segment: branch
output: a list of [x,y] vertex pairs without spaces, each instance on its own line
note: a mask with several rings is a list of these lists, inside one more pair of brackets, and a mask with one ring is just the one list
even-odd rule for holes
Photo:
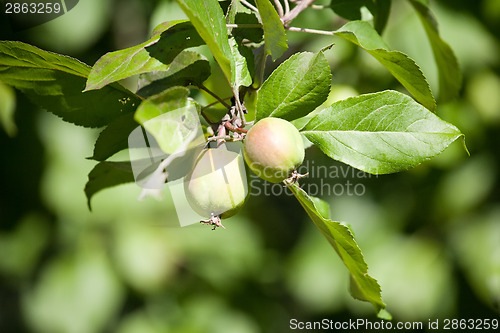
[[283,7],[282,6],[279,0],[274,0],[274,2],[276,6],[279,17],[283,17],[284,15]]
[[246,129],[242,128],[238,128],[234,126],[230,123],[229,122],[225,122],[224,125],[224,127],[230,131],[240,133],[246,133],[249,131]]
[[262,25],[260,24],[226,24],[226,27],[229,28],[262,28]]
[[203,90],[209,94],[213,97],[220,103],[225,107],[228,109],[230,109],[231,106],[224,102],[221,98],[211,91],[206,87],[202,84],[201,85],[200,83],[199,88]]
[[285,26],[287,25],[294,19],[304,10],[312,4],[315,0],[303,0],[295,6],[289,13],[282,17],[282,21]]
[[329,31],[313,29],[304,28],[292,27],[286,27],[284,28],[290,31],[302,32],[318,34],[325,35],[335,35],[335,32],[333,31]]
[[285,8],[285,15],[289,14],[290,10],[289,0],[288,2],[288,0],[284,0]]
[[258,12],[258,9],[254,6],[245,0],[240,0],[241,4],[245,5],[247,7],[252,10],[256,12]]
[[243,127],[246,126],[246,122],[243,110],[243,107],[240,101],[239,92],[238,88],[234,87],[232,88],[235,101],[235,106],[237,111]]
[[211,125],[215,125],[217,123],[212,122],[205,113],[203,109],[202,108],[200,112],[203,117],[207,123]]
[[232,140],[233,138],[232,136],[228,135],[225,135],[221,136],[214,136],[207,138],[207,140],[208,142],[220,140]]

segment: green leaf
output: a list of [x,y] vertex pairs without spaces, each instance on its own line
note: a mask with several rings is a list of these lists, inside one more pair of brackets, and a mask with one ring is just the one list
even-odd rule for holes
[[134,119],[134,113],[127,113],[113,120],[109,124],[100,134],[95,144],[93,154],[93,156],[89,158],[98,161],[103,161],[112,156],[116,153],[128,147],[128,138],[130,134],[139,124]]
[[73,58],[45,51],[30,45],[19,42],[3,41],[0,45],[0,80],[22,91],[34,104],[38,105],[59,116],[64,120],[78,125],[90,127],[100,127],[106,125],[113,119],[125,113],[135,110],[140,100],[136,95],[117,84],[111,85],[95,91],[87,92],[82,92],[90,72],[90,67]]
[[340,16],[349,20],[361,20],[361,8],[365,6],[369,8],[373,5],[373,0],[331,0],[330,7],[334,12]]
[[374,26],[376,31],[381,35],[388,21],[391,5],[392,0],[375,0],[375,9],[371,11],[374,16]]
[[277,59],[288,49],[286,33],[281,19],[269,0],[256,0],[255,2],[258,8],[264,32],[265,48],[267,54],[271,54],[273,60]]
[[[245,34],[241,31],[250,31],[254,29],[240,29],[240,30],[228,28],[229,33],[233,36],[229,38],[229,43],[231,50],[234,63],[234,67],[232,73],[232,80],[233,92],[237,93],[240,86],[248,86],[252,84],[252,78],[254,70],[254,56],[252,51],[242,43]],[[241,14],[237,11],[244,7],[240,4],[239,0],[232,0],[226,15],[226,22],[233,25],[236,21],[236,17]],[[256,20],[258,19],[254,16],[250,15],[248,16]]]
[[363,255],[352,234],[348,228],[338,222],[330,220],[324,217],[324,213],[320,213],[316,205],[317,199],[312,199],[306,192],[296,185],[288,186],[316,226],[326,238],[334,249],[350,272],[351,281],[350,286],[352,296],[357,299],[370,302],[375,308],[378,314],[386,307],[381,298],[381,290],[377,281],[368,274],[368,267],[364,259]]
[[[244,40],[242,39],[247,39],[252,42],[256,43],[260,43],[263,38],[264,32],[262,28],[250,28],[243,27],[239,28],[233,28],[231,33],[233,37],[234,37],[239,41]],[[260,24],[258,19],[254,13],[237,13],[235,19],[235,24],[255,24],[253,25]]]
[[304,52],[295,54],[284,62],[272,73],[259,90],[257,104],[257,120],[267,117],[276,117],[288,120],[292,120],[303,117],[312,111],[326,100],[330,91],[331,83],[331,71],[327,60],[322,52],[316,53]]
[[206,58],[198,53],[189,51],[184,51],[174,59],[166,71],[155,71],[143,74],[140,75],[138,84],[139,88],[137,94],[142,97],[149,97],[158,94],[171,87],[176,86],[185,86],[192,85],[199,86],[210,76],[211,72],[210,65]]
[[369,173],[382,174],[397,172],[413,167],[427,160],[443,151],[446,147],[462,135],[456,127],[442,120],[406,95],[395,91],[385,91],[379,93],[363,95],[340,101],[321,111],[308,122],[301,131],[305,136],[331,158],[338,160]]
[[315,207],[316,207],[318,213],[325,219],[329,219],[330,217],[330,208],[329,204],[325,201],[317,197],[309,196],[309,199],[313,202]]
[[252,83],[252,74],[250,71],[250,67],[252,70],[254,65],[253,60],[253,54],[251,50],[243,45],[242,43],[238,43],[234,38],[230,38],[229,41],[234,62],[234,69],[232,73],[232,78],[233,86],[237,87],[244,86],[250,86]]
[[0,123],[3,127],[7,134],[11,137],[15,136],[17,132],[17,128],[14,119],[14,115],[16,103],[16,98],[15,91],[9,86],[0,81]]
[[94,194],[104,189],[116,186],[125,183],[134,182],[134,176],[132,172],[132,168],[130,162],[114,162],[104,161],[97,164],[89,174],[88,177],[89,179],[84,189],[87,199],[89,209],[91,209],[91,200]]
[[228,81],[232,84],[232,71],[234,66],[234,62],[231,56],[231,49],[229,44],[225,18],[222,10],[217,0],[177,0],[177,2],[188,17],[195,28],[201,37],[205,42],[211,51],[215,59],[221,68]]
[[191,23],[183,20],[164,23],[154,31],[154,36],[146,42],[130,48],[108,53],[101,57],[94,65],[88,79],[86,91],[100,88],[114,82],[136,75],[148,72],[157,71],[167,71],[179,55],[183,59],[177,61],[176,69],[179,70],[178,65],[184,60],[184,56],[179,54],[184,49],[196,46],[202,45],[203,41],[194,28]]
[[423,25],[430,42],[436,63],[439,75],[439,96],[442,101],[448,101],[457,97],[462,84],[462,77],[458,62],[453,51],[449,45],[441,39],[438,31],[437,24],[432,14],[427,6],[421,1],[409,0],[415,9]]
[[345,39],[359,46],[365,50],[381,63],[415,98],[419,102],[430,110],[435,110],[436,104],[428,83],[420,68],[412,59],[402,52],[396,51],[389,51],[387,45],[369,23],[362,21],[354,21],[348,23],[338,30],[337,29],[336,35]]
[[381,34],[385,27],[390,13],[391,0],[332,0],[329,7],[337,14],[349,20],[362,20],[361,10],[364,6],[372,13],[374,26],[377,32]]
[[[147,99],[140,105],[135,114],[135,118],[155,139],[160,147],[165,153],[170,154],[176,152],[178,148],[182,146],[186,139],[199,130],[199,105],[189,98],[189,90],[184,87],[174,87],[167,90],[162,95],[156,95]],[[192,113],[196,110],[196,116]]]

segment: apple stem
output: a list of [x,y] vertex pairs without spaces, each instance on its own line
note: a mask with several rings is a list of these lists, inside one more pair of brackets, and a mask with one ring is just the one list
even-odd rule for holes
[[222,227],[223,229],[227,229],[223,226],[221,220],[220,215],[214,215],[212,214],[210,218],[206,220],[202,220],[199,222],[205,225],[213,225],[213,229],[211,230],[215,230],[218,227]]
[[248,131],[248,130],[243,128],[239,128],[234,126],[229,122],[225,122],[224,125],[224,127],[230,131],[240,133],[247,133]]
[[285,185],[283,186],[286,187],[295,184],[297,184],[300,178],[302,178],[307,177],[309,173],[303,174],[298,173],[298,171],[297,170],[293,170],[289,178],[288,178],[284,180],[283,181]]

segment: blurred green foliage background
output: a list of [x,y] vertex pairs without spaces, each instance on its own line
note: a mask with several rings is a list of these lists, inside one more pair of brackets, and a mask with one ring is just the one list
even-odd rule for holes
[[[92,213],[87,208],[83,188],[94,162],[84,158],[92,155],[92,143],[100,131],[72,126],[30,104],[24,96],[16,92],[15,124],[0,133],[0,332],[82,333],[105,332],[136,333],[177,332],[287,332],[290,319],[304,320],[375,318],[372,306],[352,299],[348,291],[348,273],[323,236],[318,232],[292,196],[252,196],[241,213],[226,222],[227,230],[212,231],[205,226],[176,227],[176,211],[168,199],[137,201],[140,190],[134,183],[103,191],[94,197]],[[303,183],[362,184],[365,191],[362,196],[323,196],[331,205],[332,218],[350,224],[370,268],[370,274],[380,281],[384,300],[395,321],[424,321],[439,318],[499,318],[500,307],[500,2],[495,0],[469,1],[444,0],[431,2],[443,38],[455,50],[465,78],[460,98],[450,103],[438,103],[437,115],[459,127],[465,135],[470,157],[465,152],[460,142],[455,142],[441,156],[404,173],[366,178],[308,178]],[[21,40],[48,50],[73,56],[91,65],[104,53],[142,43],[156,25],[164,21],[186,17],[174,2],[159,0],[82,0],[71,12],[49,23],[19,33],[0,32],[1,39]],[[333,72],[333,87],[330,102],[349,96],[388,89],[403,90],[387,71],[366,53],[337,38],[288,32],[290,49],[283,59],[300,50],[316,51],[333,42],[337,44],[326,53]],[[388,26],[383,36],[391,48],[408,53],[421,66],[438,98],[437,73],[424,30],[408,2],[394,0]],[[300,15],[294,26],[334,30],[345,22],[329,10],[309,10]],[[318,149],[310,148],[305,155],[310,164],[349,169],[325,157]],[[9,88],[0,87],[2,103],[8,101]]]

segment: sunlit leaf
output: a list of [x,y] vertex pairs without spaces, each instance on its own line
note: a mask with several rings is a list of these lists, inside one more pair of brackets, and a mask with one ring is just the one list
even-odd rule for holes
[[409,0],[415,9],[423,25],[430,42],[433,52],[439,74],[439,96],[442,101],[447,101],[457,97],[462,84],[462,75],[457,60],[453,51],[447,43],[441,39],[437,28],[437,24],[431,12],[424,2],[419,1]]
[[234,38],[230,38],[229,41],[230,46],[234,61],[234,69],[232,73],[232,79],[233,85],[237,87],[242,86],[248,86],[252,84],[252,75],[249,68],[253,68],[253,54],[251,50],[240,43],[240,45]]
[[295,54],[279,66],[264,83],[260,89],[258,94],[257,107],[257,120],[270,116],[292,120],[305,116],[312,111],[326,100],[330,91],[331,81],[331,71],[327,60],[322,52],[316,53],[305,52]]
[[190,22],[182,21],[174,21],[163,24],[155,30],[154,35],[151,39],[139,45],[118,51],[107,53],[98,60],[93,67],[88,79],[86,90],[98,89],[110,83],[118,81],[136,75],[153,71],[165,71],[169,70],[172,63],[180,56],[183,59],[177,60],[176,66],[176,70],[180,71],[179,64],[185,61],[185,56],[179,55],[184,49],[204,44],[202,40]]
[[174,87],[167,90],[162,94],[154,96],[144,101],[139,107],[135,114],[135,118],[155,139],[160,148],[167,154],[172,154],[188,140],[193,134],[197,133],[200,129],[198,113],[199,105],[192,100],[188,98],[189,90],[184,87]]
[[436,104],[428,83],[425,77],[415,61],[402,52],[396,51],[390,51],[385,43],[380,36],[368,22],[362,21],[353,21],[348,23],[338,30],[335,34],[361,47],[365,50],[381,63],[415,98],[419,102],[430,110],[434,111]]
[[385,305],[382,300],[380,287],[376,280],[368,274],[368,267],[364,259],[363,255],[352,234],[347,227],[337,222],[328,219],[324,217],[325,213],[324,207],[320,211],[316,205],[318,199],[312,199],[306,192],[296,185],[289,186],[289,187],[316,226],[326,238],[337,253],[350,272],[351,280],[351,295],[357,299],[370,302],[375,308],[377,313],[388,315],[384,309]]
[[341,161],[354,167],[373,174],[383,174],[401,171],[415,166],[442,152],[446,147],[462,135],[456,127],[442,120],[406,95],[395,91],[386,91],[377,93],[362,95],[337,102],[323,110],[311,119],[302,129],[302,133],[325,153],[333,159]]
[[217,0],[177,0],[177,2],[185,13],[189,18],[192,24],[210,49],[215,59],[221,68],[228,82],[232,82],[232,72],[234,64],[232,57],[231,49],[229,44],[225,18],[222,10]]
[[264,32],[264,36],[266,53],[271,54],[273,61],[278,58],[288,49],[286,33],[282,22],[277,12],[269,0],[255,0],[259,12]]

